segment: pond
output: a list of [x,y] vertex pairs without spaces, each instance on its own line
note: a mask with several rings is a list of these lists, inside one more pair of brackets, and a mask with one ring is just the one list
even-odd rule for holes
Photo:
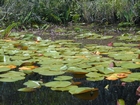
[[29,32],[12,32],[10,35],[10,40],[5,39],[0,41],[1,52],[0,61],[0,105],[117,105],[117,101],[123,104],[119,105],[136,105],[137,101],[140,97],[139,86],[140,88],[140,52],[139,48],[140,36],[139,28],[135,27],[128,27],[122,28],[114,26],[99,26],[99,27],[92,25],[77,25],[79,26],[66,27],[68,28],[62,27],[54,26],[42,31],[43,30],[33,30]]

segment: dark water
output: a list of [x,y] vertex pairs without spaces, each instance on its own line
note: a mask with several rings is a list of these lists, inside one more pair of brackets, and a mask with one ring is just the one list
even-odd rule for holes
[[[110,81],[104,80],[96,82],[90,82],[85,80],[85,78],[81,79],[75,79],[75,81],[82,81],[82,85],[81,86],[93,87],[97,87],[99,90],[99,96],[94,100],[90,100],[88,101],[79,99],[67,92],[63,92],[53,91],[49,88],[45,87],[42,87],[34,92],[26,93],[22,92],[18,92],[17,89],[23,87],[23,82],[28,80],[32,78],[32,80],[38,80],[40,77],[36,75],[36,78],[34,75],[31,77],[27,77],[24,81],[20,81],[13,83],[1,83],[1,88],[0,93],[1,103],[0,105],[116,105],[117,99],[124,99],[126,103],[126,105],[136,105],[137,100],[139,97],[135,95],[137,87],[140,86],[140,82],[135,82],[126,84],[126,86],[121,86],[121,81],[117,80],[118,81]],[[53,79],[53,77],[42,77],[42,78],[45,82],[54,80]],[[107,89],[103,88],[107,85],[109,85],[109,88]]]

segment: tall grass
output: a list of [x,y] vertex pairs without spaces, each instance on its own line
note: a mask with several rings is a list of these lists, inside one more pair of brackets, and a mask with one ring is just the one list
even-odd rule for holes
[[113,23],[119,21],[134,22],[134,18],[140,16],[140,1],[138,0],[1,0],[0,3],[0,24],[4,26],[4,25],[8,25],[12,23],[13,22],[19,22],[24,25],[40,24],[48,22],[51,22],[59,24],[63,23],[66,24],[71,21],[74,22],[96,22],[94,21],[100,22],[104,22],[104,20]]

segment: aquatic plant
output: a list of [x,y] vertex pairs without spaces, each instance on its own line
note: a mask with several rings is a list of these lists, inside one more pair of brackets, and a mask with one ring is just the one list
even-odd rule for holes
[[[68,97],[74,96],[75,97],[84,100],[92,100],[101,99],[101,93],[105,94],[109,96],[110,93],[115,94],[114,91],[118,91],[118,95],[112,96],[111,101],[114,97],[116,102],[118,101],[116,99],[123,97],[119,95],[120,91],[124,92],[125,95],[130,94],[124,89],[129,89],[129,86],[136,83],[140,81],[139,74],[140,76],[139,69],[140,68],[139,61],[140,63],[139,56],[140,52],[138,48],[139,44],[132,44],[119,42],[115,42],[110,46],[106,45],[102,45],[92,44],[81,47],[81,43],[77,43],[73,40],[58,40],[54,41],[48,40],[31,41],[21,40],[1,40],[0,43],[1,51],[0,49],[1,54],[0,61],[0,82],[5,83],[23,82],[22,84],[26,86],[21,86],[17,90],[21,92],[29,92],[33,93],[39,91],[43,88],[50,89],[51,92],[55,91],[56,92],[61,92],[58,94],[69,93]],[[88,33],[80,34],[75,37],[75,39],[84,38],[90,38],[94,39],[103,40],[111,39],[113,36],[104,36],[102,39],[102,35],[93,33],[89,31]],[[124,34],[117,37],[118,39],[125,40],[129,42],[134,40],[136,37],[139,41],[139,35]],[[138,84],[134,85],[135,92],[136,91],[135,87],[137,88]],[[4,55],[6,59],[5,62],[3,61]],[[110,100],[108,96],[105,100]],[[133,91],[134,95],[137,96]],[[137,70],[137,72],[134,71]]]

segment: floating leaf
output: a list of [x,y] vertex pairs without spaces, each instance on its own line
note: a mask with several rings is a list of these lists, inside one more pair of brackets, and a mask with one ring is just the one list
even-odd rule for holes
[[118,79],[117,74],[113,74],[113,75],[107,77],[106,79],[109,80],[117,80]]
[[111,74],[109,77],[108,75],[106,79],[109,80],[115,80],[123,78],[125,78],[129,75],[125,73],[113,73],[115,74]]
[[24,76],[25,76],[25,74],[21,72],[11,71],[9,71],[9,72],[1,74],[0,73],[0,77],[12,77],[10,78],[14,77],[13,78]]
[[53,79],[55,80],[70,80],[74,77],[68,76],[58,76]]
[[121,80],[121,81],[126,82],[133,82],[137,79],[133,78],[124,78],[122,79]]
[[140,81],[140,75],[139,77],[140,73],[138,72],[134,73],[129,74],[127,78],[124,78],[120,80],[126,82],[127,82]]
[[25,79],[25,77],[19,77],[21,76],[14,77],[10,76],[8,77],[0,78],[0,81],[3,82],[13,82]]
[[102,36],[102,37],[98,39],[109,39],[114,37],[112,36]]
[[119,99],[118,98],[117,105],[125,105],[125,101],[123,99]]
[[97,77],[95,78],[86,78],[86,80],[91,81],[99,81],[104,80],[104,77]]
[[17,89],[19,90],[17,91],[26,92],[31,92],[36,90],[34,88],[26,87],[24,88]]
[[102,73],[107,74],[114,73],[114,69],[112,68],[100,66],[101,67],[97,67],[98,71]]
[[81,85],[83,83],[81,82],[76,82],[72,80],[71,81],[72,85]]
[[97,97],[99,93],[98,94],[98,89],[96,88],[82,87],[80,87],[75,89],[71,89],[68,91],[76,97],[84,100],[93,100]]
[[85,73],[86,75],[88,71],[85,70],[81,68],[77,67],[69,67],[68,70],[68,72],[72,73],[75,78],[81,78],[85,77]]
[[135,58],[137,58],[137,54],[131,54],[124,52],[119,52],[121,53],[114,54],[110,54],[107,56],[112,57],[117,60],[125,60],[126,61],[131,60]]
[[0,62],[4,62],[4,56],[0,55]]
[[131,62],[127,62],[125,63],[124,63],[120,66],[123,68],[133,69],[140,68],[140,64],[136,64]]
[[10,65],[6,66],[9,67],[10,69],[14,69],[18,66],[14,65]]
[[57,70],[49,70],[49,68],[47,67],[40,67],[35,69],[34,69],[31,71],[38,73],[42,75],[49,76],[61,75],[65,73],[65,71]]
[[20,70],[31,70],[37,68],[37,66],[23,66],[18,69]]
[[94,78],[103,77],[105,75],[95,72],[88,72],[90,73],[86,74],[87,77]]
[[49,69],[52,70],[60,71],[61,70],[67,70],[67,66],[66,65],[58,64],[51,64],[53,65],[49,65]]
[[117,67],[113,67],[115,73],[123,73],[130,74],[131,72],[129,69],[125,68]]
[[0,72],[10,71],[9,70],[11,69],[7,67],[0,67]]
[[28,80],[28,81],[23,84],[30,88],[40,88],[42,86],[39,84],[43,82],[39,81]]
[[79,86],[71,85],[70,86],[64,87],[59,87],[55,88],[57,87],[52,87],[51,90],[62,91],[68,91],[72,89],[77,89],[78,87]]
[[53,88],[62,87],[66,87],[72,84],[70,83],[72,82],[66,81],[54,81],[50,82],[43,84],[47,87],[55,87]]
[[38,73],[42,75],[49,76],[61,75],[65,73],[66,72],[60,71],[53,71],[46,70],[38,72]]

